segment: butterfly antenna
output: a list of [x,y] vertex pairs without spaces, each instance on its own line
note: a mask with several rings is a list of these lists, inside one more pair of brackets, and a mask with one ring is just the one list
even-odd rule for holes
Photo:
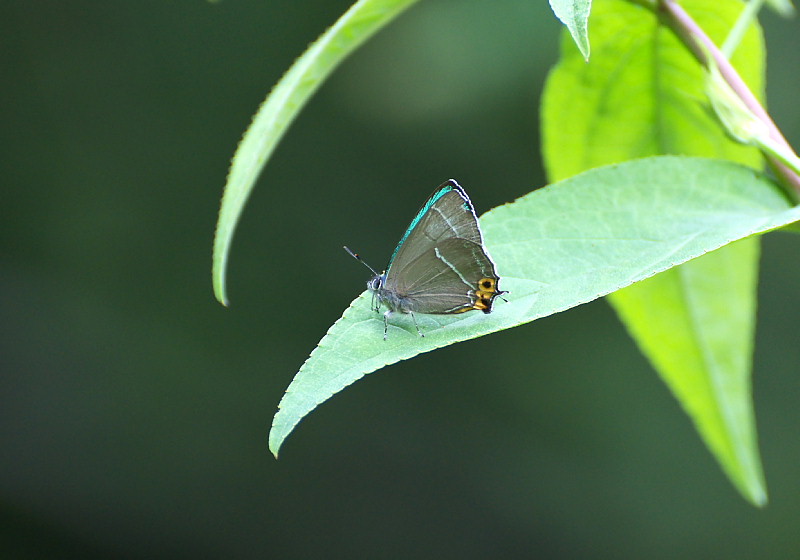
[[378,276],[378,273],[368,264],[364,261],[362,259],[357,253],[355,253],[346,246],[343,246],[344,250],[354,258],[366,266],[374,275]]

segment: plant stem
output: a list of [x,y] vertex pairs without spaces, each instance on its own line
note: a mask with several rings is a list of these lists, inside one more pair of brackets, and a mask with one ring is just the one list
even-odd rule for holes
[[723,43],[721,50],[729,60],[740,43],[747,29],[755,19],[765,0],[749,0],[746,4],[739,17]]
[[[710,55],[723,78],[751,112],[764,122],[768,129],[770,138],[776,143],[793,153],[792,149],[774,122],[724,54],[681,6],[674,0],[659,0],[656,10],[662,22],[676,34],[700,63],[706,67],[710,66],[706,56]],[[776,158],[769,154],[764,154],[782,183],[789,187],[796,193],[800,193],[800,176]]]

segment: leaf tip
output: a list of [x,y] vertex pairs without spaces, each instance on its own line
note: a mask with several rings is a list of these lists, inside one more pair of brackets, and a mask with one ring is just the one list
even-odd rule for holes
[[280,448],[282,444],[282,439],[275,435],[274,431],[271,430],[269,437],[269,450],[273,455],[276,460],[279,458],[279,454]]
[[225,281],[215,276],[213,283],[213,287],[215,298],[219,303],[225,307],[229,307],[229,301],[226,292],[224,282]]
[[745,498],[755,506],[761,509],[765,508],[768,504],[768,497],[765,486],[760,481],[757,485],[744,489]]

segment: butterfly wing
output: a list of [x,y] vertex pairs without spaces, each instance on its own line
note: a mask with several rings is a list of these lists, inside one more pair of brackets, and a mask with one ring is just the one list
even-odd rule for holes
[[387,276],[391,276],[401,270],[409,263],[430,250],[445,239],[456,237],[466,239],[479,245],[483,243],[476,216],[470,200],[462,188],[452,179],[437,188],[412,221],[397,246],[387,268]]
[[481,246],[471,241],[459,238],[451,238],[445,240],[407,265],[398,280],[395,289],[404,299],[409,310],[415,312],[435,314],[445,314],[458,313],[475,309],[490,313],[493,300],[497,293],[497,277],[492,263]]
[[494,298],[499,293],[497,285],[498,279],[494,265],[483,247],[482,237],[474,210],[468,196],[455,181],[450,180],[436,190],[414,219],[401,240],[390,262],[384,287],[401,301],[403,310],[435,314],[457,313],[474,309],[490,312]]

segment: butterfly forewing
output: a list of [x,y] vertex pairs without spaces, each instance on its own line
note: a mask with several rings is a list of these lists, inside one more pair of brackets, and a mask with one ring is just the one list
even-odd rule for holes
[[387,284],[394,278],[403,274],[404,267],[434,247],[443,240],[455,237],[465,239],[482,246],[482,239],[473,208],[468,197],[461,187],[451,180],[445,183],[436,190],[419,212],[400,241],[390,262],[387,271]]

